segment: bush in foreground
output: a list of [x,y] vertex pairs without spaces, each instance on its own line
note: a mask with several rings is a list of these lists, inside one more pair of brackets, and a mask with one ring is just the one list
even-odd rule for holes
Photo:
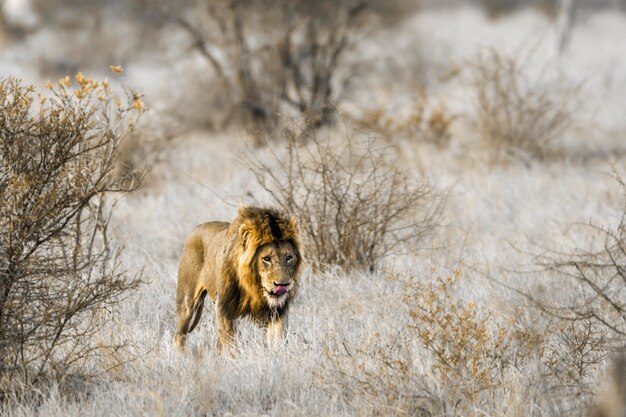
[[94,336],[110,314],[110,309],[125,293],[138,286],[138,277],[128,277],[118,266],[119,251],[112,248],[106,235],[111,206],[105,204],[106,192],[133,190],[137,186],[113,175],[120,143],[144,108],[137,93],[127,92],[126,103],[111,93],[108,83],[90,80],[78,73],[74,87],[68,76],[55,85],[49,84],[47,97],[37,94],[34,87],[25,85],[13,78],[0,80],[0,227],[3,232],[0,236],[0,384],[0,392],[6,392],[7,384],[24,383],[28,384],[51,378],[59,380],[69,375],[88,373],[85,363],[110,342],[105,341],[96,346]]

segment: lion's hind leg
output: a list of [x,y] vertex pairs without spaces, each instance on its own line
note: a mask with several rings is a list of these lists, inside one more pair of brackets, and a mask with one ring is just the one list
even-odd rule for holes
[[193,308],[192,317],[190,321],[189,328],[187,333],[191,333],[197,325],[202,315],[204,303],[205,298],[207,294],[206,290],[200,293],[200,295],[196,302],[194,303]]
[[187,336],[197,325],[201,317],[205,298],[207,293],[206,290],[200,292],[194,298],[186,296],[180,301],[178,307],[178,322],[176,332],[174,338],[174,345],[180,350],[184,350]]

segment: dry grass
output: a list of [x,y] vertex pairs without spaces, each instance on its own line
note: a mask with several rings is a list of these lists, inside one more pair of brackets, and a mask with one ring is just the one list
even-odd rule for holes
[[585,250],[578,248],[569,253],[564,253],[551,251],[537,256],[537,263],[546,268],[576,295],[569,300],[554,300],[554,303],[537,300],[540,306],[551,314],[565,319],[584,322],[589,321],[606,332],[607,341],[617,346],[622,346],[626,336],[625,319],[623,314],[625,309],[624,292],[626,290],[625,261],[625,229],[623,220],[614,228],[592,225],[588,225],[591,242],[600,242],[603,247],[599,249],[592,248]]

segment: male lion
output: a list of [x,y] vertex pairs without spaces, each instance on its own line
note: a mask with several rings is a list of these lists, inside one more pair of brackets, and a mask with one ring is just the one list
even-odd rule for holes
[[178,320],[174,343],[179,349],[184,349],[187,335],[195,328],[201,316],[205,297],[208,293],[215,305],[219,350],[232,343],[235,333],[235,320],[244,317],[250,317],[263,326],[267,327],[267,339],[270,346],[283,339],[287,323],[287,313],[290,301],[296,292],[302,267],[301,241],[296,220],[273,208],[240,207],[238,216],[232,223],[220,222],[209,222],[196,227],[186,241],[179,267],[176,299]]

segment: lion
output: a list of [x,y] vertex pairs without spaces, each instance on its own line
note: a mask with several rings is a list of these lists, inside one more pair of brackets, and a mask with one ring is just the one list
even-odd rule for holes
[[173,343],[179,350],[184,350],[188,334],[194,330],[201,317],[205,298],[208,293],[215,306],[218,339],[217,346],[221,350],[232,345],[236,331],[236,321],[247,316],[266,329],[268,345],[273,346],[284,339],[287,325],[287,313],[291,302],[297,291],[303,263],[301,239],[296,219],[277,209],[245,206],[239,208],[238,217],[231,223],[215,221],[197,226],[187,238],[179,264],[176,300],[178,321]]

